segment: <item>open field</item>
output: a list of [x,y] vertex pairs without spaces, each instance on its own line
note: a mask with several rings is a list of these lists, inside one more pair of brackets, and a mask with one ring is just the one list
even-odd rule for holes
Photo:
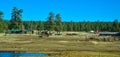
[[[64,31],[63,35],[64,34],[63,36],[53,36],[41,38],[36,35],[32,35],[16,34],[10,34],[6,36],[3,35],[5,34],[0,34],[0,51],[19,51],[34,52],[47,53],[52,55],[48,57],[120,57],[120,42],[118,38],[116,41],[102,41],[92,40],[88,40],[88,38],[93,38],[93,37],[102,39],[103,38],[114,38],[116,37],[106,36],[99,36],[96,34],[82,33],[84,32],[76,33],[79,34],[74,36],[64,35],[66,34]],[[70,33],[72,33],[71,31]]]

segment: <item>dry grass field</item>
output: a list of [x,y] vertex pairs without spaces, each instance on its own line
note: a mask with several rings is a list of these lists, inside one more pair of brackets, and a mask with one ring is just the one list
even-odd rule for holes
[[[41,38],[36,35],[32,35],[16,34],[9,34],[6,36],[3,35],[5,34],[0,34],[0,51],[17,51],[15,52],[19,51],[32,52],[37,52],[50,54],[51,55],[46,57],[120,57],[120,41],[118,37],[104,36],[99,36],[96,34],[81,32],[77,32],[75,36],[73,35],[69,36],[71,35],[64,35],[67,33],[75,33],[73,32],[64,32],[61,34],[63,34],[62,36],[58,36],[54,35],[55,36],[45,37]],[[104,39],[102,38],[109,38],[113,39],[117,38],[117,40],[113,41],[104,41],[100,39]],[[99,40],[89,40],[89,38],[97,38],[101,40],[97,41]]]

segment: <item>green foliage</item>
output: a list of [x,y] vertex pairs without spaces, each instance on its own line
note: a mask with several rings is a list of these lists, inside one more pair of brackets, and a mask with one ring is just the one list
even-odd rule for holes
[[55,22],[56,20],[56,25],[55,29],[59,34],[61,30],[62,31],[63,28],[62,23],[61,17],[60,14],[58,14],[57,13],[56,18]]
[[120,31],[119,27],[120,29],[119,24],[119,23],[117,19],[115,19],[113,23],[113,31]]
[[16,8],[18,7],[13,7],[12,13],[11,14],[11,18],[10,22],[11,22],[9,26],[9,29],[17,29],[22,30],[23,28],[22,18],[21,20],[23,10],[21,9]]
[[37,26],[37,30],[44,30],[44,23],[41,21],[39,21]]
[[7,25],[8,27],[8,21],[3,20],[3,13],[4,12],[0,11],[0,32],[3,32],[8,29]]
[[4,12],[0,11],[0,21],[4,20],[3,19],[3,13]]
[[10,29],[14,29],[25,30],[23,29],[30,30],[47,30],[52,31],[54,30],[58,32],[59,33],[62,31],[87,31],[87,32],[92,30],[97,31],[104,31],[119,32],[120,30],[120,22],[119,24],[118,19],[116,19],[112,22],[99,22],[101,21],[91,22],[87,21],[86,23],[86,21],[80,22],[72,22],[74,21],[68,22],[62,22],[62,18],[60,14],[53,15],[55,14],[52,12],[50,12],[48,17],[46,21],[45,22],[41,21],[22,21],[22,14],[23,10],[21,9],[16,8],[18,7],[14,7],[11,14],[11,19],[9,23],[9,21],[5,21],[3,18],[3,13],[4,12],[0,11],[0,32],[4,32],[6,30]]
[[73,25],[73,21],[71,21],[68,25],[68,29],[67,27],[68,31],[73,31],[73,27],[74,29]]
[[82,22],[72,22],[74,21],[68,22],[63,22],[63,31],[92,31],[90,30],[99,31],[106,31],[115,32],[119,32],[120,31],[119,27],[120,29],[120,23],[117,21],[119,20],[112,22],[97,22],[99,21],[95,22],[84,22],[86,21]]
[[50,31],[54,30],[56,25],[55,21],[54,14],[55,13],[51,12],[50,11],[49,16],[47,20],[45,25],[45,29]]

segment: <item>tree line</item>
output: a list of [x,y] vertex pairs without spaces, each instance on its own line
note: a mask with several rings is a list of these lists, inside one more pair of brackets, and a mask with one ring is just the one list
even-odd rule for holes
[[92,31],[90,30],[97,31],[106,31],[115,32],[119,32],[120,30],[120,24],[118,20],[119,19],[116,19],[112,22],[103,22],[99,21],[93,22],[86,21],[80,22],[72,22],[74,21],[66,22],[62,22],[62,18],[60,14],[53,15],[55,14],[52,12],[49,13],[46,21],[23,21],[22,18],[23,9],[18,9],[17,7],[13,7],[11,14],[11,20],[4,20],[3,15],[4,17],[4,14],[1,10],[0,13],[0,32],[4,32],[6,30],[10,30],[14,29],[15,31],[15,29],[20,30],[32,30],[30,31],[35,30],[42,30],[57,31],[59,33],[62,31]]

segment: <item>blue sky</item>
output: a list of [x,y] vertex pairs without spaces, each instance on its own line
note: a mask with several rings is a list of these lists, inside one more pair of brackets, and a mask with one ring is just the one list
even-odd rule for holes
[[114,21],[114,19],[116,19],[120,20],[120,0],[0,0],[0,10],[4,12],[4,19],[10,20],[11,18],[11,12],[13,7],[15,6],[20,9],[23,9],[22,19],[25,20],[29,20],[29,21],[33,20],[36,21],[40,20],[45,21],[48,16],[48,13],[52,11],[52,13],[53,11],[55,15],[56,14],[60,13],[63,21],[72,21],[70,20],[75,21],[98,21],[96,20],[103,21]]

